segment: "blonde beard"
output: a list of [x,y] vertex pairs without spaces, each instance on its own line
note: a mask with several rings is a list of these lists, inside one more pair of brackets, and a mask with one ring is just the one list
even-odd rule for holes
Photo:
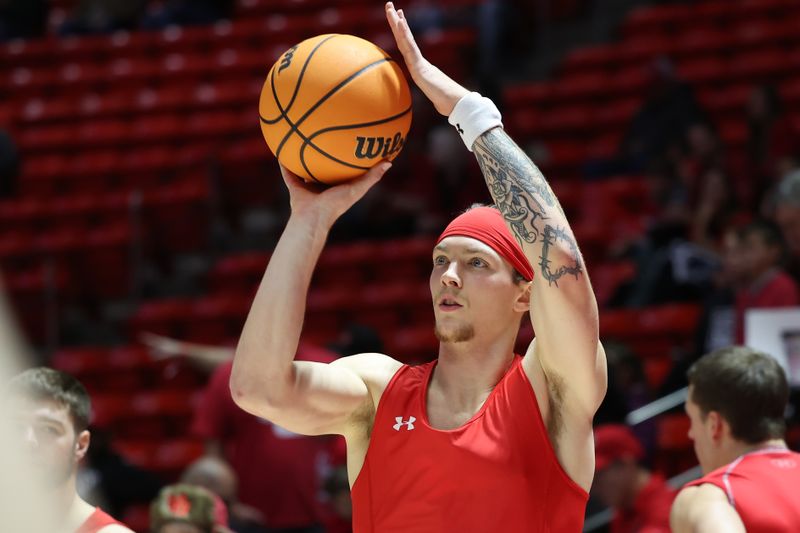
[[462,324],[452,331],[443,331],[437,323],[435,330],[435,334],[440,343],[455,343],[471,341],[475,334],[474,327],[470,324]]

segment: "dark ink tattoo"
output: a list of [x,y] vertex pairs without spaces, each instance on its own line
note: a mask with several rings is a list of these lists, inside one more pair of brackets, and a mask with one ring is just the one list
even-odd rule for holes
[[[542,250],[539,264],[542,276],[547,280],[550,285],[558,285],[558,280],[565,275],[573,275],[577,279],[582,272],[582,268],[581,257],[576,243],[564,229],[555,228],[549,225],[545,225],[542,237]],[[572,265],[559,265],[553,272],[550,256],[551,247],[559,240],[568,246],[572,253],[574,260]]]
[[[552,285],[558,286],[558,280],[565,275],[579,276],[584,270],[577,245],[568,228],[557,228],[548,222],[553,217],[560,218],[553,208],[563,217],[564,213],[549,185],[539,170],[517,145],[501,129],[497,128],[484,134],[474,143],[473,150],[495,203],[500,210],[520,245],[541,243],[540,267],[542,276]],[[554,254],[555,248],[568,251],[567,257],[571,256],[571,264],[554,264],[551,255],[561,258],[565,254]]]

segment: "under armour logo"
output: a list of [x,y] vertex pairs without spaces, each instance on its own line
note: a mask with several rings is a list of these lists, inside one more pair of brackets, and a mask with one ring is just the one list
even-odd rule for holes
[[459,123],[456,124],[456,128],[458,132],[458,133],[463,135],[464,134],[464,130],[461,127]]
[[399,416],[395,418],[397,423],[392,427],[397,431],[400,431],[400,429],[403,425],[407,426],[407,431],[410,431],[414,429],[414,423],[417,419],[413,416],[409,417],[408,421],[404,421],[402,417]]

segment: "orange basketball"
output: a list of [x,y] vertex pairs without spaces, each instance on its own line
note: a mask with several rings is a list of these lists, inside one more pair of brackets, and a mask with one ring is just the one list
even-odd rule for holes
[[346,181],[360,175],[383,159],[394,159],[403,147],[412,118],[410,89],[398,64],[381,49],[368,41],[351,35],[328,34],[310,38],[287,50],[271,68],[261,92],[259,107],[261,129],[268,146],[284,166],[305,180],[331,184]]

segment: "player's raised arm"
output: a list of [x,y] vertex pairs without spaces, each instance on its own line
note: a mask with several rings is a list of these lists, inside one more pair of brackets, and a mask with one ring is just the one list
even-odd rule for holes
[[330,229],[337,218],[366,193],[390,167],[390,163],[381,163],[356,180],[326,189],[306,184],[282,167],[282,173],[290,194],[291,216],[273,254],[251,308],[235,353],[230,385],[233,399],[244,410],[267,419],[293,432],[308,434],[343,433],[353,413],[372,404],[368,388],[358,371],[385,364],[387,357],[376,355],[341,359],[329,365],[317,363],[294,361],[304,318],[307,294],[312,274]]
[[476,156],[493,199],[534,269],[530,311],[537,339],[526,357],[526,365],[540,364],[550,384],[564,384],[562,398],[566,407],[580,416],[586,415],[590,420],[606,392],[606,365],[604,353],[598,339],[598,314],[597,305],[575,237],[557,199],[547,181],[538,169],[502,128],[498,110],[489,100],[468,91],[426,60],[417,46],[402,12],[388,2],[386,8],[389,24],[413,79],[439,112],[446,115]]

